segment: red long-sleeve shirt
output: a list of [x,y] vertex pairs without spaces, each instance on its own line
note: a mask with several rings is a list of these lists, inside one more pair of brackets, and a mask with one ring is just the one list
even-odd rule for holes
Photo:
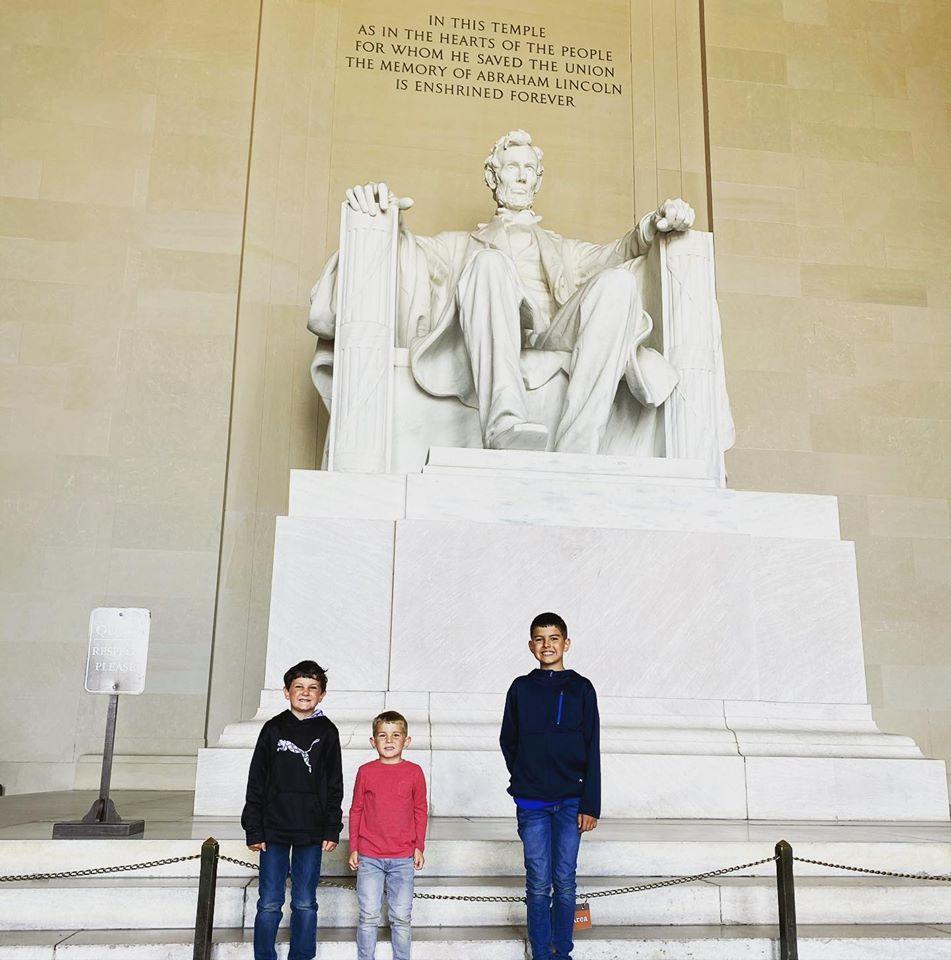
[[357,773],[349,816],[350,850],[375,858],[399,858],[412,857],[415,849],[424,850],[428,808],[425,777],[421,768],[416,764],[405,760],[395,764],[384,764],[379,759],[362,765]]

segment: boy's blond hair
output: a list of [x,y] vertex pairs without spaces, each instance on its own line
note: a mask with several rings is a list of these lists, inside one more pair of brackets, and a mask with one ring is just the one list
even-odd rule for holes
[[381,713],[374,718],[372,722],[372,728],[373,736],[376,736],[380,726],[386,723],[398,724],[402,726],[404,736],[408,736],[408,724],[406,718],[401,714],[395,711],[389,710]]

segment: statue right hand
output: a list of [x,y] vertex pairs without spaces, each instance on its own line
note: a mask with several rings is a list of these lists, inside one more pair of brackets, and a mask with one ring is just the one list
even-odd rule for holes
[[414,200],[407,197],[401,198],[391,193],[386,183],[376,183],[370,182],[364,185],[357,185],[346,190],[347,202],[354,211],[361,211],[371,216],[386,212],[391,205],[400,210],[408,209],[414,204]]

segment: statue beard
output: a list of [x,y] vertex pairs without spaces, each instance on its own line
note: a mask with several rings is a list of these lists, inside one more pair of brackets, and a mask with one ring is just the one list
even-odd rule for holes
[[530,209],[533,205],[536,190],[532,189],[523,193],[513,193],[511,189],[500,183],[495,191],[495,199],[498,207],[516,211]]

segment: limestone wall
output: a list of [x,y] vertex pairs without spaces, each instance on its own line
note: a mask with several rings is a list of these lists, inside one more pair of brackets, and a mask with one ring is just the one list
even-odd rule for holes
[[949,133],[951,18],[938,0],[704,0],[534,0],[517,4],[441,2],[440,14],[546,23],[560,35],[616,51],[620,95],[586,101],[583,109],[398,93],[392,79],[347,65],[363,22],[423,26],[434,5],[410,0],[392,6],[360,0],[7,0],[0,11],[0,674],[0,782],[16,791],[72,785],[74,759],[98,748],[104,704],[80,692],[88,610],[98,604],[143,605],[154,610],[148,693],[121,705],[120,752],[187,755],[228,722],[252,714],[262,685],[274,518],[286,511],[288,469],[317,465],[321,423],[307,368],[314,341],[303,327],[308,289],[336,240],[337,206],[347,183],[385,175],[419,202],[409,216],[420,233],[473,223],[492,213],[479,166],[494,137],[510,126],[527,126],[546,150],[547,179],[538,204],[547,225],[567,233],[606,240],[667,195],[684,194],[709,225],[701,41],[705,29],[713,210],[728,376],[740,436],[728,464],[734,487],[839,494],[845,535],[857,540],[870,690],[884,727],[916,737],[926,752],[951,760],[951,712],[944,702],[951,666],[949,621],[951,442],[951,155]]
[[232,363],[258,18],[254,0],[191,0],[107,2],[96,0],[5,0],[0,11],[0,412],[0,782],[12,791],[72,787],[74,757],[101,748],[105,698],[85,695],[82,686],[89,609],[99,604],[148,606],[154,613],[147,694],[122,701],[117,749],[127,753],[188,754],[203,742],[228,434]]
[[713,191],[719,290],[728,377],[738,428],[737,446],[727,460],[731,484],[740,488],[837,494],[844,537],[856,540],[869,692],[883,729],[914,736],[926,754],[951,759],[951,639],[951,547],[948,498],[951,494],[951,148],[951,16],[946,2],[839,0],[707,0],[706,14]]

